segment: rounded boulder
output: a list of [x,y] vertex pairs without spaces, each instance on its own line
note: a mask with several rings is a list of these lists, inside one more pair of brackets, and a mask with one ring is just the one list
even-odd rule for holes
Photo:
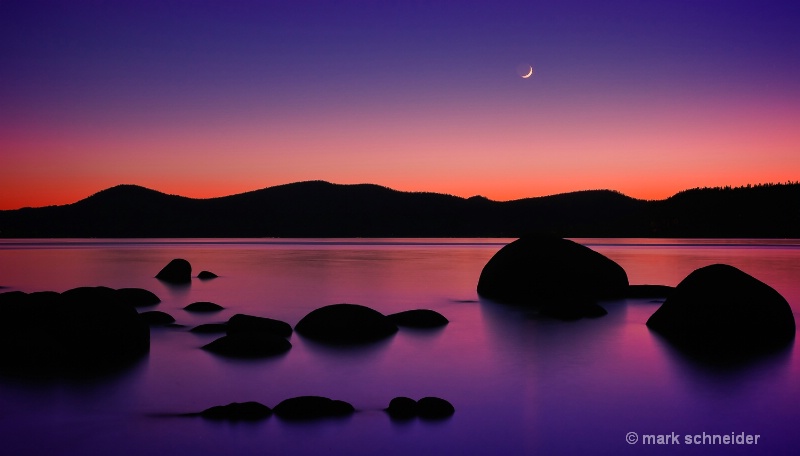
[[780,348],[789,344],[795,337],[796,327],[793,313],[786,299],[770,286],[750,275],[730,265],[716,264],[697,269],[683,279],[659,308],[647,321],[647,326],[662,335],[678,347],[700,355],[710,355],[714,357],[745,357]]
[[398,328],[392,321],[378,311],[365,306],[354,304],[333,304],[314,310],[301,319],[295,327],[295,331],[302,336],[324,343],[335,344],[358,344],[372,342],[390,337],[397,332]]
[[578,316],[596,316],[603,313],[596,306],[596,301],[624,297],[628,289],[628,278],[624,269],[611,259],[582,245],[566,239],[543,236],[532,236],[521,238],[501,248],[485,265],[479,277],[477,292],[482,297],[504,303],[546,308],[547,314],[561,318],[559,306],[564,305],[564,319],[572,319],[577,312]]

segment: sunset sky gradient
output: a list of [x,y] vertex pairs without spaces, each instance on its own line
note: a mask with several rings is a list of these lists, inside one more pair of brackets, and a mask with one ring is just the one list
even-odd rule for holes
[[[374,183],[407,191],[428,191],[505,200],[588,189],[614,189],[637,198],[661,199],[686,188],[800,180],[800,1],[681,0],[472,2],[370,1],[77,1],[1,0],[0,5],[0,209],[71,203],[117,183],[137,184],[168,193],[200,198],[233,194],[296,181],[321,179],[337,183]],[[525,80],[516,73],[521,62],[534,66],[535,76]]]

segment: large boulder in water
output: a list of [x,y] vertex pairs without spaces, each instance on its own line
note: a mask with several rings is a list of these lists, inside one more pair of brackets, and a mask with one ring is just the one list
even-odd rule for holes
[[375,310],[361,305],[351,304],[333,304],[314,310],[301,319],[295,327],[295,331],[305,337],[321,342],[335,344],[355,344],[371,342],[386,338],[396,333],[398,329],[386,316]]
[[775,289],[731,265],[717,264],[701,268],[693,272],[682,281],[653,315],[647,320],[647,326],[662,335],[684,351],[704,357],[719,358],[742,358],[778,349],[787,345],[794,339],[796,330],[794,316],[788,303]]
[[539,307],[548,315],[566,319],[603,315],[605,311],[595,304],[599,300],[623,297],[628,289],[628,279],[625,270],[612,260],[580,244],[564,239],[541,236],[522,237],[503,247],[489,260],[482,270],[477,287],[478,294],[486,298],[505,303]]
[[51,292],[27,293],[17,292],[0,294],[0,315],[7,325],[0,334],[0,368],[8,366],[17,371],[36,373],[90,373],[103,371],[130,363],[149,352],[150,343],[149,327],[133,307],[119,297],[115,290],[104,287],[82,287],[59,293]]
[[156,278],[163,281],[176,284],[185,284],[191,282],[191,265],[186,259],[172,259],[156,276]]

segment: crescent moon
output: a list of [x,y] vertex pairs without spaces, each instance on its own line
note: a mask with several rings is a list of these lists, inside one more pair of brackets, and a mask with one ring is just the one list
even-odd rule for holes
[[531,77],[533,73],[533,69],[532,66],[529,66],[529,70],[527,74],[521,76],[521,77],[526,79]]

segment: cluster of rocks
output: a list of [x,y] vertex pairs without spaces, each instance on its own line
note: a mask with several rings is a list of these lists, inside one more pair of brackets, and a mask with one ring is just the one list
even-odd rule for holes
[[[290,350],[292,346],[288,339],[292,333],[292,328],[288,323],[278,320],[241,314],[235,314],[226,323],[216,324],[212,328],[224,329],[225,335],[201,347],[207,351],[220,355],[237,358],[257,358],[268,357],[283,354]],[[193,332],[210,332],[211,327],[205,325],[205,330],[201,327],[194,328]]]
[[625,270],[612,260],[586,247],[568,240],[542,236],[532,236],[519,239],[505,246],[492,257],[482,270],[477,288],[479,295],[494,301],[535,308],[543,315],[565,320],[602,316],[607,313],[597,302],[604,300],[631,297],[659,297],[667,298],[647,322],[647,326],[683,350],[709,359],[730,358],[742,359],[785,347],[794,339],[796,330],[794,316],[788,303],[776,290],[733,266],[718,264],[697,269],[674,288],[660,285],[630,285]]
[[[163,267],[155,277],[164,282],[172,284],[187,284],[191,282],[192,276],[192,268],[190,262],[184,259],[179,258],[171,260],[164,268]],[[196,277],[201,280],[207,280],[217,278],[218,276],[212,272],[203,270]]]
[[160,302],[157,296],[147,290],[131,288],[115,289],[104,287],[79,287],[60,293],[49,291],[30,293],[15,291],[0,294],[0,311],[3,317],[3,329],[0,333],[0,358],[2,365],[26,373],[60,374],[100,372],[127,365],[148,353],[150,346],[149,326],[135,308],[151,306]]
[[[197,413],[189,413],[184,416],[200,416],[207,419],[237,421],[256,421],[268,418],[273,414],[284,420],[301,421],[347,417],[354,413],[356,409],[348,402],[317,396],[299,396],[282,401],[272,409],[267,406],[257,402],[232,403],[209,408]],[[418,401],[405,397],[397,397],[392,399],[386,411],[392,419],[409,419],[417,417],[430,420],[446,419],[454,414],[455,409],[451,403],[446,400],[435,397],[425,397]]]
[[400,420],[407,420],[417,418],[428,420],[435,420],[448,418],[454,414],[455,410],[451,403],[443,399],[436,397],[424,397],[417,401],[407,397],[400,396],[392,399],[386,411],[393,419]]

